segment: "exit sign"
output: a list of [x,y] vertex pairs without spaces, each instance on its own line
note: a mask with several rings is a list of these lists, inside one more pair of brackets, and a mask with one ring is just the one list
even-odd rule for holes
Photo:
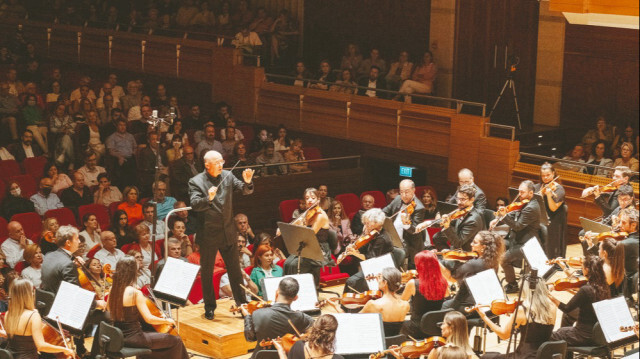
[[402,166],[402,164],[399,168],[399,175],[402,177],[406,177],[410,178],[413,177],[413,171],[415,168],[416,167]]

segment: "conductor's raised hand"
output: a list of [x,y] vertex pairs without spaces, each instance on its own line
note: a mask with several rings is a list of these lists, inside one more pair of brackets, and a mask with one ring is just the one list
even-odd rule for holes
[[218,188],[217,186],[212,186],[208,191],[208,193],[209,201],[213,200],[217,192]]
[[253,176],[255,172],[253,169],[247,168],[242,173],[243,180],[244,180],[246,184],[251,183],[252,179]]

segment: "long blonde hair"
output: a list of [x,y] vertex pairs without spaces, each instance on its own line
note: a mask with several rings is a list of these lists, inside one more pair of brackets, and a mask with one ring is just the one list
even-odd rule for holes
[[8,305],[8,310],[5,317],[5,329],[9,337],[11,337],[18,332],[20,320],[24,312],[28,310],[32,311],[35,310],[34,301],[34,289],[32,284],[29,280],[18,278],[12,282],[9,292],[10,299]]
[[467,319],[464,315],[457,311],[452,311],[445,314],[444,320],[451,328],[451,334],[449,338],[447,338],[448,343],[450,343],[456,346],[461,347],[464,351],[468,353],[472,353],[473,351],[469,344],[468,328]]
[[528,283],[525,283],[523,290],[523,295],[525,299],[524,307],[532,312],[530,312],[532,321],[541,324],[555,324],[555,320],[556,306],[548,298],[549,291],[543,279],[539,278],[537,281],[535,289],[531,290]]

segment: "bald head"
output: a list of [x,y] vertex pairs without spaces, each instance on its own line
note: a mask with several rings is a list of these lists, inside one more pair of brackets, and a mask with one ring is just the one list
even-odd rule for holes
[[12,221],[8,223],[7,228],[9,237],[15,240],[19,240],[23,235],[24,237],[24,231],[22,226],[19,222],[15,221]]
[[110,231],[103,231],[100,236],[102,244],[102,247],[108,251],[113,251],[116,247],[117,243],[116,238],[114,233]]
[[458,173],[459,183],[460,186],[467,185],[473,185],[474,183],[474,177],[472,171],[466,168],[462,168]]
[[218,152],[213,150],[207,152],[204,156],[204,164],[207,171],[212,177],[218,177],[222,171],[223,166],[224,162],[222,155]]
[[245,214],[241,213],[239,213],[234,217],[236,226],[238,232],[242,233],[246,233],[248,231],[249,227],[248,218]]
[[73,177],[74,177],[73,184],[74,188],[78,190],[82,190],[84,188],[85,184],[85,178],[84,176],[81,172],[77,171],[75,171]]
[[375,201],[374,197],[372,195],[366,194],[368,195],[364,195],[361,199],[361,205],[362,209],[366,211],[374,207]]

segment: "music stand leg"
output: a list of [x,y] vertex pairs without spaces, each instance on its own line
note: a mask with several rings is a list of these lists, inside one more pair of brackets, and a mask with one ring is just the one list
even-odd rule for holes
[[297,267],[297,274],[300,274],[300,269],[302,257],[301,256],[302,249],[304,248],[305,244],[304,242],[300,242],[297,251],[298,260]]

